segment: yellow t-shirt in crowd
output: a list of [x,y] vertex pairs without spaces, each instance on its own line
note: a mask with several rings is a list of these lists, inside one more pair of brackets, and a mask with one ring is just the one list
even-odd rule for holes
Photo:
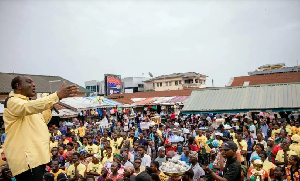
[[[235,139],[234,142],[237,146],[238,148],[238,150],[243,151],[247,151],[247,148],[248,146],[246,141],[242,140],[238,143],[237,139]],[[244,156],[241,155],[241,162],[245,161],[244,160]]]
[[159,136],[162,136],[162,134],[161,130],[158,129],[156,132],[157,132]]
[[[73,178],[75,175],[75,167],[73,163],[72,165],[70,165],[67,171],[68,174],[67,175],[71,178]],[[77,169],[79,173],[79,175],[80,175],[84,176],[85,174],[86,169],[85,164],[84,166],[81,162],[77,167]]]
[[270,175],[270,171],[271,169],[275,169],[276,167],[276,165],[271,162],[267,160],[265,160],[263,164],[263,169],[265,169],[268,173],[269,177]]
[[100,163],[96,164],[95,164],[91,162],[89,164],[88,163],[87,172],[95,172],[99,174],[100,176],[102,168],[103,167]]
[[57,176],[61,173],[66,173],[61,169],[59,169],[58,172],[54,173],[54,171],[53,173],[51,169],[50,174],[51,172],[54,176],[54,180],[57,181]]
[[300,128],[298,128],[295,126],[294,125],[291,129],[292,136],[293,135],[298,134],[300,137]]
[[116,141],[112,140],[110,141],[110,145],[113,149],[113,153],[112,151],[113,154],[117,154],[121,151],[117,148],[120,146],[118,140]]
[[[280,162],[284,162],[284,154],[283,150],[279,150],[276,156],[275,160]],[[297,155],[294,151],[290,150],[288,152],[287,150],[287,155],[288,159],[291,155]]]
[[76,137],[78,133],[78,130],[76,129],[71,129],[70,131],[75,133]]
[[79,133],[79,136],[82,137],[86,136],[85,135],[85,130],[88,129],[84,127],[81,127],[77,128],[77,129]]
[[205,145],[205,141],[206,143],[207,139],[206,137],[202,135],[203,136],[196,136],[195,139],[198,146],[199,148],[200,146],[201,143],[204,147]]
[[67,139],[63,141],[63,145],[64,143],[65,145],[70,142],[69,141],[69,139],[68,141]]
[[289,149],[293,151],[298,155],[296,156],[300,157],[300,145],[296,143],[292,143],[294,144],[291,144],[289,148],[291,148]]
[[221,147],[223,143],[223,141],[222,140],[218,140],[219,142],[219,147]]
[[86,146],[85,149],[87,152],[87,153],[91,154],[95,154],[98,153],[98,149],[99,150],[97,145],[93,144],[91,146],[89,145]]
[[279,134],[280,133],[280,129],[276,129],[278,130],[272,130],[271,137],[275,139],[275,134]]
[[110,158],[107,157],[107,156],[103,158],[102,162],[102,166],[103,164],[104,166],[105,162],[109,161],[107,162],[113,162],[113,156],[112,154]]
[[50,142],[50,151],[51,151],[53,147],[58,147],[58,142],[56,141],[54,141],[54,144],[51,140]]

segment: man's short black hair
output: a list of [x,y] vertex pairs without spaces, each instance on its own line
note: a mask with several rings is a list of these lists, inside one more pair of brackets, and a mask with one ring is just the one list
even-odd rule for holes
[[137,148],[141,148],[145,150],[146,150],[145,147],[146,146],[141,145]]
[[194,173],[192,169],[190,169],[183,174],[187,175],[189,178],[193,178],[194,177]]
[[67,145],[71,146],[72,147],[73,147],[73,143],[67,143]]
[[72,154],[74,155],[72,156],[78,156],[76,157],[80,158],[80,154],[76,152]]
[[12,79],[11,84],[12,89],[16,89],[16,84],[21,82],[20,81],[21,76],[16,76],[16,77]]

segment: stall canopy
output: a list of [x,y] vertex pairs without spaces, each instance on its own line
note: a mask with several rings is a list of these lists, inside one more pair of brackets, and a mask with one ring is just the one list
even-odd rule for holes
[[271,84],[255,86],[233,87],[220,88],[216,88],[200,90],[194,90],[190,97],[184,105],[183,112],[185,114],[210,113],[214,113],[247,112],[267,112],[290,111],[296,111],[300,109],[300,83],[292,83],[288,84]]
[[75,97],[62,99],[61,102],[62,103],[78,110],[90,109],[94,108],[103,107],[115,106],[122,105],[119,103],[103,97],[97,96],[94,97]]

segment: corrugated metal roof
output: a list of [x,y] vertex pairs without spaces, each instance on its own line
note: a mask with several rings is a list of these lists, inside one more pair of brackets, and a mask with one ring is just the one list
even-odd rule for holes
[[[30,76],[36,85],[36,92],[41,93],[49,93],[51,92],[50,87],[50,83],[51,85],[52,93],[58,90],[61,86],[64,80],[65,82],[66,80],[66,85],[70,85],[75,83],[58,76],[34,75],[19,74],[13,73],[4,73],[0,72],[0,93],[8,93],[12,91],[11,84],[12,79],[16,77],[17,76]],[[85,93],[90,91],[80,86],[79,87],[79,92],[81,93]],[[58,80],[62,80],[59,82],[55,82],[49,83],[49,81],[55,81]]]
[[209,112],[231,110],[261,110],[284,109],[300,109],[300,83],[291,83],[289,84],[271,84],[256,86],[234,87],[218,88],[212,89],[196,90],[192,92],[190,98],[186,102],[183,109],[183,112]]

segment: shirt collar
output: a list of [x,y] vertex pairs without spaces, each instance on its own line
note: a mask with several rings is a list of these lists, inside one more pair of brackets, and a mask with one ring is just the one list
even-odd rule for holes
[[11,97],[16,97],[20,98],[24,100],[28,100],[27,101],[32,99],[30,98],[20,94],[19,94],[12,93],[8,95]]

